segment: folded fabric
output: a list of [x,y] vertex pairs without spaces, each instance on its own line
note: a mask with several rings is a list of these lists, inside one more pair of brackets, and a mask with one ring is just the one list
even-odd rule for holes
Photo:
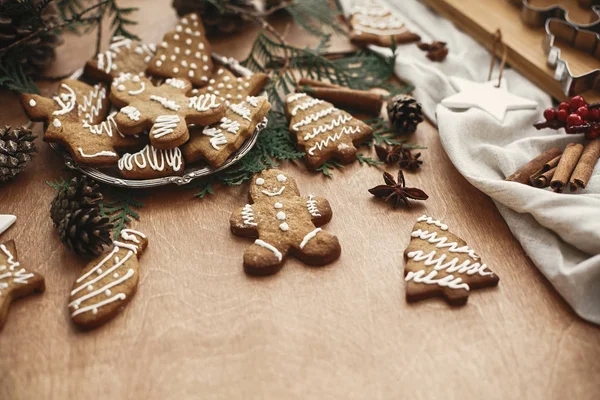
[[[415,85],[415,97],[422,103],[425,114],[438,125],[441,142],[453,164],[469,182],[492,198],[514,235],[535,264],[579,315],[589,321],[600,324],[600,167],[596,167],[587,188],[576,194],[558,194],[546,189],[541,189],[503,180],[549,147],[565,148],[567,143],[581,141],[581,135],[566,135],[564,131],[536,130],[532,125],[551,104],[550,97],[515,71],[506,69],[504,74],[510,93],[538,102],[538,110],[524,110],[508,111],[502,124],[481,110],[474,108],[462,111],[452,110],[438,104],[446,97],[456,93],[448,78],[454,75],[478,82],[487,81],[490,56],[488,51],[449,22],[415,0],[405,0],[401,2],[387,1],[388,5],[409,20],[412,29],[426,41],[433,39],[447,41],[450,52],[445,62],[436,64],[427,59],[425,53],[412,44],[399,47],[395,71],[399,78]],[[373,47],[380,52],[391,55],[389,49]],[[344,6],[349,6],[352,0],[343,0]]]

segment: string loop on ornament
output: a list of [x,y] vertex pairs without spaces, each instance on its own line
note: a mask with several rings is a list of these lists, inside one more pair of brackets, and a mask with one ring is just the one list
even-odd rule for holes
[[502,40],[502,34],[499,28],[493,35],[493,43],[491,53],[491,58],[489,71],[487,80],[489,81],[492,79],[492,75],[496,58],[498,57],[497,52],[498,47],[502,46],[502,54],[499,73],[498,78],[498,82],[496,87],[500,87],[503,72],[505,68],[507,57],[507,47]]

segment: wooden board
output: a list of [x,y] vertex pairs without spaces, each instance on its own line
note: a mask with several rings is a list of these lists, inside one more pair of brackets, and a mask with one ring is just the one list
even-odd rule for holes
[[[504,42],[508,48],[508,63],[531,81],[557,99],[564,99],[565,95],[559,82],[554,79],[554,70],[546,64],[546,56],[543,46],[543,42],[546,35],[544,28],[531,28],[522,23],[520,19],[520,9],[506,0],[423,0],[439,13],[455,22],[458,27],[473,37],[490,50],[493,44],[492,36],[497,29],[501,30]],[[579,75],[600,67],[600,61],[588,54],[574,49],[563,44],[557,44],[561,50],[561,57],[567,61],[573,73]],[[600,101],[600,94],[596,90],[583,93],[587,101],[592,102]]]
[[[470,185],[452,165],[441,146],[436,128],[424,122],[411,139],[428,147],[422,171],[407,176],[408,183],[425,189],[431,199],[410,209],[394,209],[369,195],[366,189],[382,182],[381,169],[353,164],[329,179],[306,171],[302,164],[283,164],[284,169],[295,176],[302,192],[326,196],[333,206],[334,218],[325,228],[339,236],[343,251],[341,259],[326,268],[310,268],[291,258],[279,274],[265,278],[250,278],[242,272],[242,253],[251,241],[231,235],[228,221],[231,211],[246,203],[247,186],[217,190],[217,195],[200,201],[192,197],[194,191],[171,187],[138,193],[146,204],[135,227],[147,234],[151,243],[142,257],[139,292],[121,315],[95,331],[84,333],[72,327],[67,311],[68,293],[85,262],[61,245],[49,216],[49,205],[55,193],[44,182],[66,175],[58,156],[39,139],[40,153],[16,181],[0,186],[0,213],[15,213],[18,222],[1,237],[0,241],[16,240],[22,265],[46,275],[47,293],[15,302],[0,338],[0,399],[227,399],[347,399],[557,399],[597,400],[600,395],[600,329],[580,320],[527,258],[490,199]],[[436,300],[410,305],[404,301],[403,256],[415,219],[425,213],[441,218],[476,249],[501,280],[498,288],[473,293],[466,307],[454,308]],[[176,22],[168,0],[144,2],[135,31],[148,41],[155,41]],[[68,36],[52,74],[58,75],[80,66],[93,52],[94,35],[81,39]],[[255,34],[251,30],[215,41],[217,52],[243,59]],[[18,126],[26,120],[15,96],[1,93],[0,122]],[[297,45],[315,44],[300,31],[292,30],[289,35]],[[347,49],[347,42],[338,39],[336,49]],[[132,6],[141,3],[121,0],[120,6]],[[51,94],[56,86],[44,87],[44,94]],[[39,123],[34,132],[42,134]]]

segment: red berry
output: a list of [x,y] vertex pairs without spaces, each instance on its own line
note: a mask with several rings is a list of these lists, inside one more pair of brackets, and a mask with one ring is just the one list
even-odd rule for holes
[[573,113],[568,116],[566,121],[568,126],[574,126],[581,125],[583,122],[582,118],[577,114]]
[[557,113],[557,118],[559,121],[563,121],[563,122],[567,119],[568,113],[566,109],[559,109],[559,110]]
[[558,109],[561,110],[563,109],[568,110],[569,108],[569,103],[565,102],[561,102],[558,106]]
[[598,131],[596,130],[591,130],[585,134],[586,139],[590,140],[594,140],[598,138],[600,136]]
[[597,121],[599,118],[600,120],[600,109],[596,108],[593,108],[589,110],[589,111],[587,119],[591,121]]
[[582,106],[577,109],[577,113],[582,119],[586,119],[586,118],[588,115],[589,111],[587,106]]
[[582,96],[573,96],[575,97],[571,98],[569,105],[571,110],[576,110],[585,105],[587,104]]
[[549,108],[545,110],[543,114],[545,119],[548,121],[551,121],[555,119],[556,117],[556,110],[553,109],[553,108]]

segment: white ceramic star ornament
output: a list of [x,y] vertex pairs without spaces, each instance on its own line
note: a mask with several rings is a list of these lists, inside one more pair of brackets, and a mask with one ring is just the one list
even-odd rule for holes
[[0,235],[6,230],[16,221],[16,217],[13,215],[4,215],[0,214]]
[[482,83],[478,83],[459,77],[450,77],[450,83],[459,92],[442,100],[441,104],[449,108],[456,109],[461,109],[478,108],[486,112],[502,123],[508,110],[534,109],[537,108],[537,103],[531,100],[514,95],[507,91],[507,85],[504,78],[501,78],[500,87],[495,87],[498,83],[498,79]]

